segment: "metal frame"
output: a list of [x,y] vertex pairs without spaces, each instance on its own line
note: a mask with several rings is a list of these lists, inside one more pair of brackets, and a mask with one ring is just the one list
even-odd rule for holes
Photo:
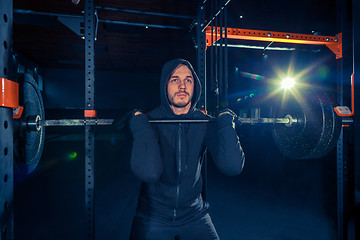
[[[349,145],[351,136],[353,135],[343,129],[337,143],[337,203],[337,240],[350,239],[355,239],[356,229],[354,226],[354,199],[351,198],[352,192],[354,190],[353,185],[357,185],[352,176],[353,172],[352,165],[357,161],[348,150],[350,150]],[[354,44],[356,43],[354,34],[355,34],[352,24],[356,25],[354,21],[354,16],[351,16],[351,7],[353,7],[353,15],[359,10],[352,6],[347,2],[337,0],[337,28],[342,31],[343,43],[348,47],[344,48],[343,57],[338,63],[337,84],[338,85],[337,94],[338,102],[339,106],[343,106],[343,104],[347,104],[348,94],[347,88],[344,89],[355,70],[355,60],[356,62]],[[356,133],[358,128],[356,123],[352,125]],[[354,5],[357,1],[353,0]],[[353,21],[349,23],[349,19]],[[357,76],[355,72],[355,78]]]
[[[94,96],[94,87],[95,79],[94,72],[95,66],[94,59],[95,31],[95,9],[94,0],[85,0],[84,19],[84,29],[85,51],[85,110],[84,112],[85,120],[90,120],[96,116]],[[86,239],[95,239],[95,168],[94,164],[95,162],[94,158],[95,138],[93,126],[86,124],[85,127],[85,202],[86,210],[85,208],[86,216]]]
[[[205,33],[202,32],[202,28],[204,27],[205,21],[205,8],[204,4],[207,0],[203,1],[205,2],[199,1],[199,5],[197,13],[196,37],[197,55],[197,73],[201,83],[202,87],[201,92],[201,96],[198,103],[200,107],[200,109],[207,113],[207,91],[206,68],[206,54],[205,37]],[[207,154],[205,150],[202,159],[202,181],[203,179],[202,194],[203,199],[206,203],[207,199]]]
[[[346,77],[351,75],[344,71],[344,66],[349,69],[352,62],[353,72],[355,72],[355,66],[359,71],[359,67],[355,63],[357,54],[356,50],[360,49],[360,36],[359,31],[359,26],[354,24],[352,34],[346,29],[348,23],[347,21],[349,12],[347,8],[351,7],[345,1],[337,0],[337,13],[338,19],[337,28],[343,32],[335,35],[337,36],[326,36],[281,32],[253,30],[232,28],[227,28],[226,23],[223,27],[220,19],[220,26],[218,27],[217,17],[227,4],[229,1],[222,7],[220,3],[220,10],[214,13],[214,4],[211,4],[211,13],[213,17],[209,20],[203,29],[206,33],[206,47],[215,46],[211,48],[210,55],[211,76],[216,76],[210,79],[213,84],[214,81],[218,87],[218,51],[216,47],[222,47],[224,38],[261,41],[277,42],[301,44],[321,45],[325,45],[336,55],[336,59],[341,59],[338,63],[338,72],[337,76],[338,90],[338,104],[342,107],[344,97],[343,88]],[[342,128],[337,144],[337,213],[338,239],[355,239],[357,236],[356,230],[360,225],[358,216],[349,213],[350,210],[348,206],[353,201],[349,201],[348,176],[348,153],[347,145],[344,146],[344,132]],[[360,170],[359,155],[360,142],[359,137],[359,130],[354,123],[355,133],[355,138],[354,179],[354,199],[355,213],[360,214],[360,198],[358,193],[360,192],[360,174],[355,170]],[[353,46],[353,54],[344,53],[345,59],[343,59],[343,51],[342,47],[343,39],[344,34],[345,43]],[[356,23],[355,19],[359,20],[358,13],[359,2],[353,0],[353,24]],[[222,69],[220,65],[220,74],[222,73]],[[217,101],[217,109],[219,106],[219,101]],[[352,35],[352,41],[348,38]],[[349,218],[354,219],[349,222]],[[221,52],[219,57],[222,58]],[[227,48],[225,43],[225,50]],[[346,151],[344,154],[344,147]]]
[[[354,227],[355,231],[355,239],[360,237],[360,194],[356,194],[360,192],[360,129],[358,125],[354,125],[354,132],[355,136],[354,143],[354,193],[355,191],[354,198],[354,202],[355,212],[354,210],[355,217],[354,221],[355,221]],[[353,22],[356,23],[353,27],[353,60],[354,72],[356,75],[357,79],[359,79],[360,73],[360,61],[359,63],[360,52],[360,2],[354,0],[352,8],[353,8]],[[357,96],[355,101],[354,106],[357,110],[355,113],[354,119],[360,119],[360,113],[358,110],[360,105],[359,100],[359,96]],[[355,90],[355,95],[358,95],[359,91],[358,88],[356,92]]]
[[[31,15],[50,16],[57,17],[60,22],[67,26],[77,34],[80,35],[80,25],[77,24],[83,20],[83,16],[79,15],[68,14],[64,14],[48,12],[41,12],[32,10],[18,9],[14,9],[14,13],[20,14]],[[113,20],[103,19],[98,19],[98,22],[103,23],[108,23],[112,24],[132,26],[139,27],[147,27],[163,29],[172,29],[179,30],[184,29],[184,27],[168,25],[165,25],[146,23],[130,22]],[[102,10],[106,10],[124,12],[129,12],[141,14],[150,15],[170,17],[176,18],[185,19],[189,18],[189,16],[176,15],[170,14],[164,14],[152,12],[135,11],[123,9],[108,8],[106,7],[97,6],[96,9]],[[74,29],[69,25],[76,26]]]
[[197,65],[196,63],[198,77],[202,86],[200,99],[198,103],[200,107],[201,110],[207,111],[207,92],[206,71],[206,55],[205,38],[205,34],[200,30],[203,28],[205,20],[205,10],[204,6],[200,3],[199,6],[197,19],[196,34],[197,58]]
[[9,240],[14,239],[14,224],[13,201],[13,136],[12,113],[12,108],[0,107],[0,197],[0,239]]
[[[211,17],[209,21],[202,21],[198,30],[199,34],[205,34],[206,38],[206,48],[209,46],[213,46],[210,50],[209,64],[210,66],[210,80],[210,89],[209,94],[214,95],[216,99],[215,102],[209,100],[212,104],[210,105],[216,105],[211,110],[212,115],[218,115],[221,109],[228,107],[227,94],[228,96],[228,56],[227,33],[224,29],[227,29],[227,6],[230,0],[225,0],[217,1],[211,0],[209,4],[210,6],[210,13]],[[216,31],[218,24],[222,30],[223,28],[223,34],[220,34],[220,31]],[[203,57],[206,63],[206,52]],[[214,44],[218,39],[220,44]],[[205,8],[205,3],[202,7]]]
[[[13,200],[14,193],[13,188],[14,180],[13,165],[13,127],[12,114],[13,100],[9,99],[12,98],[4,92],[0,94],[4,101],[0,108],[0,197],[0,240],[14,240],[14,223]],[[13,13],[12,0],[2,0],[0,3],[0,40],[1,44],[0,49],[0,81],[2,81],[1,88],[5,88],[6,80],[8,81],[6,86],[13,85],[8,79],[12,79],[11,68],[12,31],[13,23]]]
[[273,42],[292,43],[299,44],[322,45],[326,45],[332,52],[336,54],[336,59],[342,58],[342,33],[336,34],[336,37],[330,36],[325,36],[306,34],[293,33],[281,32],[270,31],[256,30],[247,29],[231,28],[223,28],[223,33],[220,37],[220,30],[222,27],[215,27],[216,34],[214,38],[213,30],[209,27],[206,28],[206,46],[211,46],[227,34],[227,38],[232,39],[246,40],[263,41]]

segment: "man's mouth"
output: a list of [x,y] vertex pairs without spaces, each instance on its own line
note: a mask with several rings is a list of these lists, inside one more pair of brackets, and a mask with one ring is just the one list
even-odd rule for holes
[[181,97],[185,97],[189,94],[188,93],[182,92],[181,93],[177,93],[176,96]]

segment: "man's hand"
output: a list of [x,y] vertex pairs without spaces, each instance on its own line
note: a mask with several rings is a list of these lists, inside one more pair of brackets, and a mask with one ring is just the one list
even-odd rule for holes
[[219,117],[225,114],[229,114],[235,118],[238,116],[230,109],[227,108],[223,110],[219,113]]
[[131,116],[129,119],[129,126],[134,138],[136,134],[145,130],[152,130],[151,126],[150,125],[149,120],[146,114],[145,115],[141,109],[133,109],[131,115]]
[[221,128],[225,127],[230,126],[234,128],[235,128],[235,124],[234,121],[237,117],[237,115],[231,110],[227,108],[223,110],[219,113],[218,120],[219,128]]

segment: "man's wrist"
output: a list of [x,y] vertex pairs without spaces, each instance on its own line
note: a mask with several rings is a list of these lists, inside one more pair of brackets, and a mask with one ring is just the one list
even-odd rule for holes
[[232,111],[229,109],[224,109],[223,111],[219,113],[218,120],[218,125],[219,129],[226,128],[226,127],[230,127],[234,128],[234,120],[236,116],[236,114]]

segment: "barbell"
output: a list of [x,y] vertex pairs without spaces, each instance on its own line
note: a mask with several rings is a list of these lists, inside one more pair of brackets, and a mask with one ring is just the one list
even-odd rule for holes
[[[278,148],[287,157],[293,159],[307,159],[320,158],[326,156],[334,147],[340,134],[342,123],[342,118],[337,115],[333,109],[332,103],[327,94],[309,89],[302,94],[302,101],[300,101],[293,96],[289,95],[285,102],[281,103],[276,106],[272,117],[264,118],[253,118],[235,117],[235,123],[239,125],[249,125],[266,124],[271,126],[273,137]],[[44,107],[41,94],[35,81],[30,75],[26,74],[20,78],[20,105],[24,108],[23,113],[20,119],[14,121],[14,145],[16,169],[23,173],[31,173],[36,167],[40,159],[44,144],[45,134],[45,127],[62,126],[83,126],[87,125],[96,126],[110,126],[114,121],[114,119],[66,119],[46,120],[44,114]],[[205,123],[217,120],[185,119],[150,119],[149,122],[153,124],[196,123]]]
[[[26,123],[28,127],[34,130],[39,130],[43,127],[58,126],[83,126],[87,125],[102,126],[107,126],[112,125],[114,119],[92,119],[88,120],[84,119],[69,119],[47,120],[43,120],[38,116],[31,116]],[[290,114],[283,118],[243,118],[237,117],[234,122],[238,122],[242,124],[279,124],[292,125],[293,123],[297,123],[297,119],[292,118]],[[217,120],[201,119],[150,119],[149,122],[152,123],[206,123],[215,121]]]

